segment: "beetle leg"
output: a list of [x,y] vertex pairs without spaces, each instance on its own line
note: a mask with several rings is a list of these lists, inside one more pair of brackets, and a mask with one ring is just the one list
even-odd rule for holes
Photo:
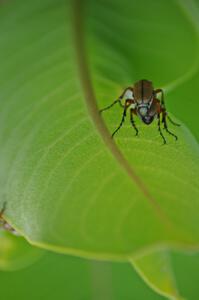
[[174,125],[176,126],[180,126],[180,124],[174,122],[168,115],[166,111],[166,108],[164,100],[164,93],[162,89],[156,89],[155,92],[155,94],[161,93],[161,105],[162,109],[167,115],[168,120]]
[[113,103],[106,107],[98,111],[100,112],[100,113],[104,111],[109,109],[117,103],[121,104],[119,105],[124,108],[125,107],[121,102],[121,101],[123,98],[127,90],[130,90],[128,89],[132,90],[132,87],[127,87],[129,88],[126,88],[118,99],[113,102]]
[[[122,100],[125,94],[129,89],[132,93],[133,95],[133,88],[131,87],[127,87],[123,92],[119,98],[121,100]],[[122,104],[121,101],[119,102],[120,106],[124,108],[126,106]],[[131,101],[132,101],[131,97],[130,99],[126,98],[126,100]]]
[[122,103],[119,101],[121,101],[120,97],[119,99],[115,100],[113,103],[106,107],[98,111],[100,112],[100,113],[104,111],[109,109],[117,103],[120,102],[118,103]]
[[125,89],[119,98],[122,99],[123,99],[124,96],[128,89],[129,90],[133,92],[133,88],[132,87],[128,87],[126,88]]
[[122,119],[118,127],[112,134],[112,139],[116,133],[122,126],[125,120],[126,115],[127,107],[125,107],[123,113]]
[[112,139],[116,133],[122,126],[125,120],[126,114],[127,109],[132,102],[131,100],[127,100],[126,99],[124,108],[123,112],[122,119],[118,127],[112,134]]
[[158,119],[158,130],[163,140],[163,144],[166,144],[166,140],[162,132],[160,125],[160,114],[157,115]]
[[164,130],[165,128],[166,132],[173,136],[177,141],[178,137],[174,134],[168,130],[168,128],[166,120],[166,115],[167,117],[166,112],[163,112],[163,116],[162,121],[164,125]]
[[120,100],[119,103],[119,105],[123,108],[126,106],[122,104]]
[[161,99],[160,100],[156,99],[160,102],[161,106],[161,112],[166,112],[167,111],[166,108],[164,100],[164,93],[162,89],[157,89],[154,91],[156,95],[159,93],[161,93]]
[[130,119],[131,123],[134,128],[136,132],[135,136],[136,135],[137,137],[138,133],[138,130],[135,124],[133,116],[133,109],[131,109],[130,112]]
[[168,115],[167,113],[167,117],[170,122],[174,125],[177,126],[182,126],[179,124],[174,122]]
[[160,99],[161,103],[161,106],[166,110],[164,99],[164,93],[162,89],[157,89],[154,91],[156,95],[159,93],[161,93],[161,101]]

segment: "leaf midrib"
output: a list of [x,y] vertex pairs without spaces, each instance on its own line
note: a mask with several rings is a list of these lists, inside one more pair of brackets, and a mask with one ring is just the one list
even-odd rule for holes
[[80,81],[81,82],[87,108],[93,122],[100,134],[105,144],[117,161],[122,167],[126,172],[131,180],[138,188],[146,198],[153,208],[155,212],[161,223],[164,223],[167,228],[171,230],[171,221],[159,205],[157,201],[151,194],[144,182],[142,180],[136,173],[133,167],[130,165],[116,145],[114,141],[110,136],[109,132],[102,119],[99,112],[95,95],[90,77],[85,47],[84,36],[84,25],[83,16],[84,6],[83,1],[79,0],[74,0],[72,6],[72,18],[73,26],[74,46],[76,53],[77,65],[79,73]]

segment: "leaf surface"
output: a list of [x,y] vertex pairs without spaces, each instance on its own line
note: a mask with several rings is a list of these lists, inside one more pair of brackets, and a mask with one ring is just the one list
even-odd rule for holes
[[[196,27],[184,13],[182,7],[176,2],[156,1],[152,3],[129,1],[82,1],[82,7],[62,0],[54,1],[50,0],[29,2],[20,1],[2,5],[0,15],[2,52],[0,81],[1,85],[0,130],[0,178],[2,202],[6,199],[9,205],[5,215],[15,227],[31,242],[42,247],[61,252],[81,255],[98,258],[126,259],[143,249],[160,244],[177,245],[186,248],[197,247],[199,240],[198,212],[199,208],[199,163],[198,144],[182,121],[192,117],[195,113],[183,103],[181,84],[193,85],[191,101],[197,107],[197,91],[194,87],[197,81],[195,62],[197,61],[198,35]],[[121,94],[123,88],[142,77],[153,80],[155,87],[163,87],[169,92],[166,99],[167,108],[180,119],[182,124],[180,128],[169,126],[179,137],[178,143],[168,136],[168,145],[163,146],[155,123],[147,128],[136,120],[140,131],[140,137],[136,138],[128,120],[113,142],[110,138],[110,134],[105,127],[105,122],[111,133],[121,119],[121,109],[115,107],[101,118],[97,112],[96,100],[100,108],[108,104]],[[159,14],[154,14],[155,7]]]

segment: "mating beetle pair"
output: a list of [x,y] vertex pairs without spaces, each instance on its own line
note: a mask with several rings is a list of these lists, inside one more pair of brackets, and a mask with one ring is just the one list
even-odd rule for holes
[[[110,105],[99,111],[102,112],[110,108],[118,102],[123,108],[123,112],[122,119],[117,129],[112,133],[112,138],[116,133],[122,126],[125,120],[128,107],[130,110],[130,121],[136,132],[136,135],[138,135],[138,130],[135,124],[134,119],[134,115],[138,116],[142,121],[144,123],[148,125],[152,123],[157,116],[158,122],[158,129],[161,136],[164,144],[166,144],[166,140],[163,134],[160,126],[162,121],[165,130],[177,140],[177,136],[168,130],[167,119],[175,126],[181,126],[176,123],[169,117],[165,107],[164,98],[164,94],[162,89],[154,89],[151,81],[145,80],[141,80],[136,82],[133,87],[127,87],[124,91],[121,96]],[[161,98],[160,101],[157,97],[158,94],[161,94]],[[124,99],[125,101],[124,106],[121,101]],[[162,115],[162,120],[159,119]]]

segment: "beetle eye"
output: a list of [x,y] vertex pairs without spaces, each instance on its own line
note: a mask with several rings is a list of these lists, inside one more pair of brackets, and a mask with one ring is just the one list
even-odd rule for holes
[[143,116],[145,116],[147,113],[148,109],[146,107],[142,107],[139,109],[139,113]]

